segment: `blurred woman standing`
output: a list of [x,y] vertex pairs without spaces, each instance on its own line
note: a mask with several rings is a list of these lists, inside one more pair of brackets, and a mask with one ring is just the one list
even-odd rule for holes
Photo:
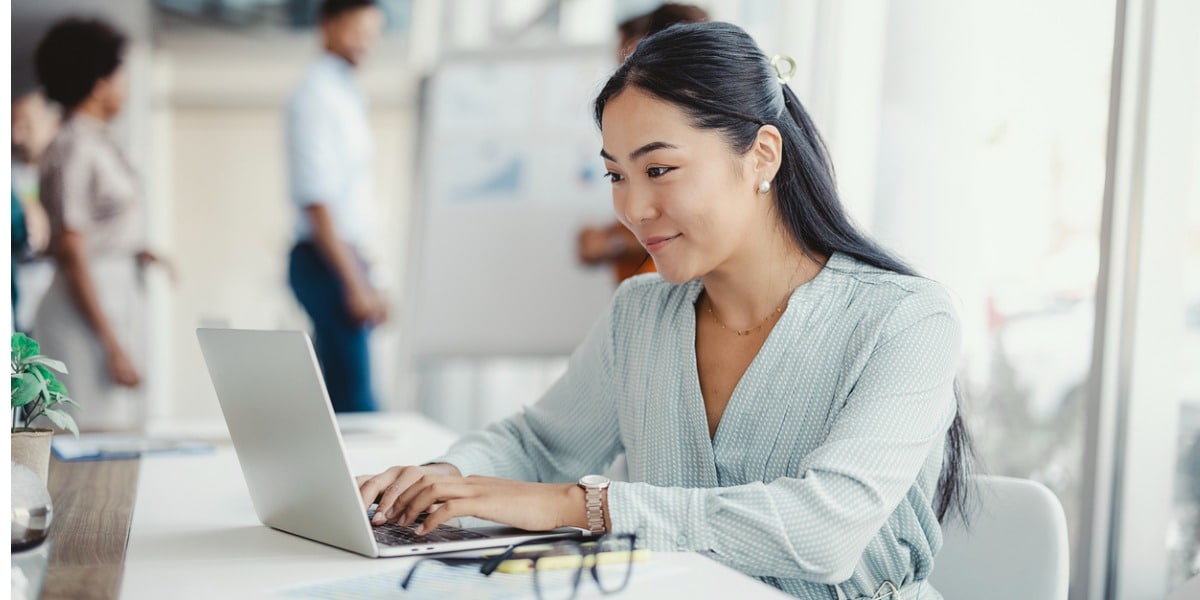
[[109,126],[125,104],[126,76],[123,64],[126,37],[103,21],[68,18],[53,25],[35,50],[35,71],[47,97],[62,106],[64,121],[41,162],[41,196],[51,224],[50,252],[56,263],[56,274],[34,317],[33,331],[47,355],[62,359],[71,372],[63,379],[73,397],[85,407],[75,418],[82,429],[99,430],[140,429],[146,416],[138,389],[141,383],[137,352],[141,348],[139,264],[154,260],[154,256],[144,251],[140,184],[131,163],[110,136]]

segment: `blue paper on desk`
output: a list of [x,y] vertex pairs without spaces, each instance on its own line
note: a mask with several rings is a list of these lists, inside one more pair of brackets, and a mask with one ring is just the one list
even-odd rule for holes
[[132,434],[106,433],[82,434],[77,438],[65,435],[54,436],[52,443],[53,452],[60,461],[85,461],[130,459],[152,454],[191,454],[208,452],[213,449],[213,445],[203,442],[175,439],[153,438]]

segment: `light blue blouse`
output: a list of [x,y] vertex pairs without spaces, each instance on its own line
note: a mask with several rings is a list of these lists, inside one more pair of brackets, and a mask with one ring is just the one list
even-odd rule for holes
[[[461,439],[441,459],[464,472],[532,481],[567,482],[589,473],[603,472],[620,452],[626,454],[630,482],[613,482],[608,497],[613,532],[637,532],[641,544],[651,549],[697,551],[801,598],[835,598],[834,583],[849,597],[871,596],[885,579],[899,586],[926,579],[943,538],[932,504],[943,458],[944,437],[956,411],[953,381],[960,351],[960,326],[948,294],[933,281],[889,273],[836,252],[815,278],[794,291],[785,311],[733,392],[714,437],[710,442],[695,355],[696,301],[703,288],[699,280],[672,286],[653,273],[626,281],[617,292],[611,306],[571,358],[566,374],[536,403],[519,414]],[[938,600],[940,595],[925,584],[920,598]]]

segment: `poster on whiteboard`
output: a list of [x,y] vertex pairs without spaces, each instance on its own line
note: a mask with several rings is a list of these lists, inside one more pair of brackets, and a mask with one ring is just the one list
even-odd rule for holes
[[591,102],[615,67],[606,48],[496,52],[446,57],[426,83],[422,109],[423,129],[419,146],[421,180],[414,208],[413,263],[405,296],[409,299],[408,328],[413,355],[420,357],[552,356],[570,354],[608,304],[615,287],[610,268],[582,266],[576,259],[576,237],[580,227],[612,222],[611,189],[600,157],[601,139],[592,117]]

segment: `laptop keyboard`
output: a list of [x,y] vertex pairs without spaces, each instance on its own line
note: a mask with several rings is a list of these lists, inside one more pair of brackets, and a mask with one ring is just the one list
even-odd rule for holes
[[[440,525],[432,531],[424,535],[416,535],[415,526],[420,524],[427,515],[422,513],[412,525],[401,525],[394,523],[387,523],[377,526],[373,526],[374,537],[378,543],[390,546],[398,546],[423,543],[435,543],[481,539],[490,537],[474,531],[446,525]],[[373,509],[368,517],[372,515]]]

